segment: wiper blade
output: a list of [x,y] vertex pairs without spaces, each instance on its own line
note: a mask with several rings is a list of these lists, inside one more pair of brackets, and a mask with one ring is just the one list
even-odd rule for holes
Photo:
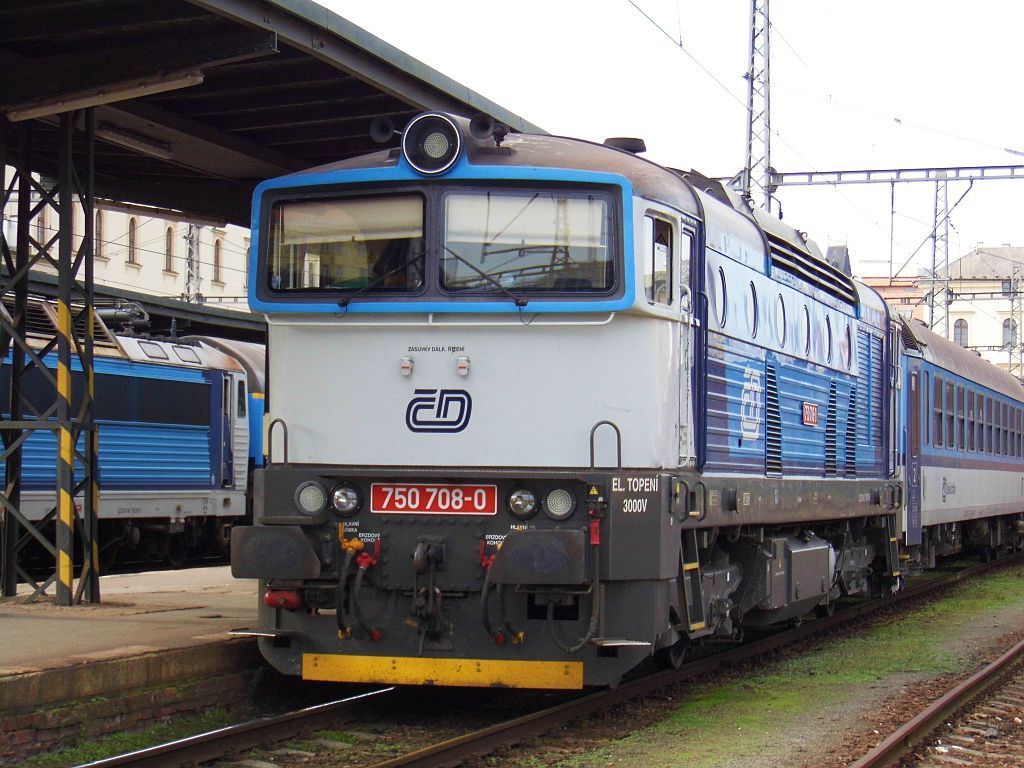
[[384,283],[387,278],[407,268],[424,257],[425,249],[421,249],[418,253],[416,253],[402,263],[386,271],[369,283],[336,302],[341,308],[347,308],[351,300],[364,293],[368,292]]
[[518,295],[505,287],[491,275],[485,272],[450,248],[443,246],[445,251],[453,257],[459,262],[467,266],[492,285],[499,291],[513,299],[515,306],[519,307],[523,307],[527,306],[529,299]]

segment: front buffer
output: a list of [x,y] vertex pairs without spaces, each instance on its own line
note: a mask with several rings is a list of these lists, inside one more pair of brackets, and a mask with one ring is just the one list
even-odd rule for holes
[[262,654],[280,671],[312,680],[389,684],[568,689],[614,684],[656,650],[679,642],[680,513],[670,490],[678,485],[671,476],[653,473],[570,472],[493,477],[438,475],[428,471],[340,473],[337,468],[270,467],[257,477],[257,525],[235,530],[232,541],[232,571],[237,578],[261,578],[260,627],[247,633],[259,635]]

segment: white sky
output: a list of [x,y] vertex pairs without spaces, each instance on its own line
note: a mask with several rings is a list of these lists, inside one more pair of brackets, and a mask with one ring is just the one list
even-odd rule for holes
[[[626,0],[409,1],[318,0],[339,15],[549,132],[599,141],[610,136],[644,137],[649,159],[679,168],[694,168],[709,176],[732,176],[744,163],[749,0],[634,0],[669,36],[662,32]],[[1024,2],[1009,0],[774,0],[771,5],[772,165],[780,171],[1024,164],[1024,97],[1020,85]],[[782,187],[779,190],[786,222],[809,233],[821,245],[848,243],[857,275],[888,275],[890,252],[890,186]],[[950,217],[949,248],[951,262],[980,243],[1024,245],[1024,180],[978,182]],[[934,184],[896,184],[893,258],[898,269],[932,232]],[[932,248],[928,240],[902,275],[930,265]],[[968,187],[965,181],[947,187],[950,207]],[[674,43],[680,38],[691,58]]]

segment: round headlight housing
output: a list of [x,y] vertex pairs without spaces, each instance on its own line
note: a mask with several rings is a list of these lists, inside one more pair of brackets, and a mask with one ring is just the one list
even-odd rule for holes
[[343,516],[349,516],[355,514],[359,509],[361,505],[361,498],[358,490],[350,486],[339,486],[332,491],[331,498],[332,508],[339,514]]
[[508,498],[508,507],[511,514],[520,519],[526,519],[532,516],[536,513],[538,506],[537,496],[530,489],[520,488],[512,492]]
[[458,160],[462,147],[462,139],[461,132],[455,122],[446,115],[435,113],[427,113],[414,118],[405,129],[402,139],[402,150],[405,157],[414,170],[424,175],[435,175],[447,170]]
[[575,510],[576,504],[575,498],[571,492],[563,488],[557,488],[550,491],[544,498],[543,507],[545,514],[552,519],[559,521],[564,520],[571,516]]
[[306,515],[313,516],[323,511],[327,501],[327,494],[324,488],[318,481],[307,481],[300,484],[296,489],[294,496],[295,505],[300,512]]

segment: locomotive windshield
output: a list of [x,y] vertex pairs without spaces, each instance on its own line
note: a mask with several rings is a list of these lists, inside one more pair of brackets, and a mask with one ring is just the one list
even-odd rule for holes
[[377,291],[388,292],[417,290],[423,285],[423,236],[424,202],[421,196],[413,194],[368,198],[282,201],[273,206],[270,230],[270,254],[267,284],[272,291]]
[[551,191],[482,191],[454,192],[446,196],[442,266],[442,286],[449,291],[486,292],[502,291],[605,292],[613,287],[613,267],[609,203],[604,197]]
[[315,302],[326,297],[345,308],[353,301],[508,301],[511,297],[519,307],[540,299],[563,300],[568,296],[601,300],[618,288],[616,258],[620,257],[614,197],[607,191],[588,190],[449,187],[442,185],[380,193],[358,192],[354,195],[280,198],[269,204],[262,246],[266,255],[258,291],[270,300]]

